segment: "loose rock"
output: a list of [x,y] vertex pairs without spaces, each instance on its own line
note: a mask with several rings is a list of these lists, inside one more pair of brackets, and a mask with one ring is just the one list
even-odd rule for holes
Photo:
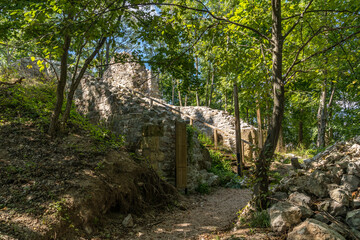
[[125,227],[133,227],[134,225],[133,219],[131,214],[128,214],[127,217],[126,216],[122,222],[122,225]]
[[345,240],[345,238],[339,234],[339,233],[332,229],[326,224],[317,220],[313,219],[308,219],[302,223],[294,228],[288,235],[288,240],[302,240],[317,239],[338,240]]
[[275,204],[269,209],[269,211],[271,228],[275,231],[282,232],[299,223],[301,220],[302,215],[301,210],[298,206],[293,205],[287,202],[279,202]]

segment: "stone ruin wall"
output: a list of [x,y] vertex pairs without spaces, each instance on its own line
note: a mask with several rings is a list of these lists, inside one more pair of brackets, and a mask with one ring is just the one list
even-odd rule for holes
[[[230,149],[234,152],[236,151],[235,132],[235,118],[231,115],[225,111],[221,110],[213,109],[208,107],[202,106],[197,107],[191,106],[189,107],[180,107],[178,108],[181,112],[186,114],[192,117],[192,118],[200,120],[216,127],[224,132],[218,132],[218,140],[220,144]],[[252,126],[241,120],[241,138],[246,141],[251,143],[255,146],[251,146],[243,142],[244,156],[248,160],[255,157],[254,147],[258,145],[257,138],[258,140],[258,129]],[[205,125],[198,121],[194,121],[193,125],[202,132],[206,134],[209,138],[214,139],[213,129]],[[180,116],[185,120],[190,119],[184,115]]]
[[[154,105],[151,107],[144,99],[134,96],[125,88],[119,86],[111,75],[107,74],[107,78],[97,79],[88,76],[83,79],[76,94],[76,98],[75,102],[79,111],[85,115],[94,123],[100,122],[113,131],[126,136],[126,145],[129,150],[135,152],[138,156],[142,156],[156,171],[170,183],[175,184],[175,121],[183,121],[178,115],[173,113],[164,107]],[[188,147],[188,190],[191,191],[195,190],[199,183],[206,183],[211,186],[218,182],[217,176],[206,171],[211,167],[211,159],[207,150],[201,146],[194,134],[192,141],[192,147]]]
[[[75,102],[79,111],[86,116],[94,123],[102,123],[113,131],[126,136],[126,145],[128,149],[145,158],[153,168],[170,183],[175,183],[175,121],[190,121],[185,117],[179,115],[176,111],[172,111],[171,108],[179,109],[189,115],[213,125],[226,132],[226,135],[220,133],[223,145],[235,149],[234,118],[226,112],[205,107],[177,107],[166,104],[161,100],[156,98],[160,96],[156,78],[152,78],[150,72],[145,67],[135,63],[127,63],[123,64],[112,64],[101,79],[85,76],[79,87],[75,97]],[[190,191],[195,189],[199,183],[216,184],[217,180],[215,175],[206,171],[211,167],[211,161],[208,151],[202,147],[194,134],[192,142],[194,146],[188,148],[188,187]],[[242,122],[242,139],[255,143],[257,129]],[[212,129],[195,120],[194,125],[209,136],[213,136]],[[145,97],[133,95],[132,89],[157,99],[154,102]],[[245,143],[245,156],[249,158],[253,155],[250,147]]]
[[148,96],[156,98],[160,98],[160,94],[158,86],[157,77],[153,76],[151,71],[145,68],[145,66],[139,64],[134,62],[130,62],[121,64],[114,64],[113,61],[104,74],[103,79],[107,79],[112,86],[119,87],[123,87],[141,92]]

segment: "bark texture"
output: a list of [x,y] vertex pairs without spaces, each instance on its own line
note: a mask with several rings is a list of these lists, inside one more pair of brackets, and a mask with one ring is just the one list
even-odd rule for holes
[[64,90],[66,85],[67,73],[67,63],[69,48],[70,48],[71,38],[70,36],[67,32],[64,37],[63,53],[62,54],[61,58],[60,77],[57,86],[56,97],[56,101],[55,108],[52,115],[50,124],[49,129],[49,134],[53,137],[54,137],[59,126],[58,122],[62,107],[64,99]]
[[267,137],[256,164],[256,170],[255,175],[257,180],[257,184],[255,184],[254,192],[256,197],[256,204],[258,209],[266,209],[268,201],[267,197],[269,186],[269,179],[268,172],[270,165],[277,143],[284,112],[284,84],[282,76],[282,63],[283,41],[284,40],[281,31],[281,0],[271,0],[272,8],[272,61],[273,97],[273,111]]

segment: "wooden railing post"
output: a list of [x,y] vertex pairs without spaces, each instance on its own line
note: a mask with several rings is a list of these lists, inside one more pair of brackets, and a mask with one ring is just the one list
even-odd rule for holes
[[194,119],[190,118],[190,125],[193,126],[193,120]]
[[214,144],[216,150],[217,148],[218,142],[217,129],[215,129],[213,130],[214,134]]

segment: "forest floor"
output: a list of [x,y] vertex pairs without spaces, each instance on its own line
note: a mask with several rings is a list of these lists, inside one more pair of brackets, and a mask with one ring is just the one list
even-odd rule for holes
[[[54,142],[46,137],[34,127],[13,124],[1,127],[0,135],[3,140],[0,145],[1,152],[0,161],[2,180],[0,199],[0,239],[89,239],[93,240],[112,239],[230,239],[282,239],[266,228],[254,228],[244,225],[234,230],[239,211],[245,207],[250,200],[252,193],[250,189],[215,188],[208,194],[199,194],[179,195],[175,201],[158,207],[149,207],[146,211],[133,209],[134,227],[123,227],[122,222],[127,214],[121,213],[115,208],[108,208],[98,224],[89,231],[82,229],[74,232],[63,229],[59,230],[67,233],[62,237],[56,237],[56,230],[44,222],[48,222],[49,217],[56,218],[56,211],[61,211],[62,204],[60,198],[71,189],[78,188],[73,182],[80,176],[80,172],[89,169],[99,168],[99,158],[101,154],[95,157],[93,151],[80,155],[59,142]],[[84,197],[89,195],[94,186],[103,185],[104,183],[96,181],[88,187],[83,186],[83,192],[79,195],[74,195],[74,199],[78,199],[78,204],[83,204]],[[93,199],[94,203],[88,206],[93,208],[94,204],[101,208],[101,196],[106,193],[96,188],[99,196]],[[85,139],[78,142],[70,141],[73,137],[69,136],[66,140],[66,146],[78,147],[84,143]],[[124,160],[127,166],[130,166],[128,160]],[[128,207],[142,208],[136,205]],[[94,222],[86,227],[93,226]],[[68,228],[60,223],[62,227]],[[94,158],[94,162],[89,160]],[[156,206],[155,202],[151,205]]]
[[[123,233],[117,233],[118,227],[117,219],[119,219],[115,213],[108,217],[106,226],[101,235],[105,235],[111,236],[115,239],[207,239],[214,239],[219,232],[225,231],[230,229],[236,221],[238,211],[245,207],[251,198],[251,190],[245,189],[217,188],[209,194],[199,195],[201,194],[192,194],[181,198],[178,204],[180,206],[160,213],[155,211],[149,212],[142,216],[134,217],[135,224],[132,228],[128,228],[128,233],[123,236],[119,235]],[[100,236],[98,239],[102,239]]]

